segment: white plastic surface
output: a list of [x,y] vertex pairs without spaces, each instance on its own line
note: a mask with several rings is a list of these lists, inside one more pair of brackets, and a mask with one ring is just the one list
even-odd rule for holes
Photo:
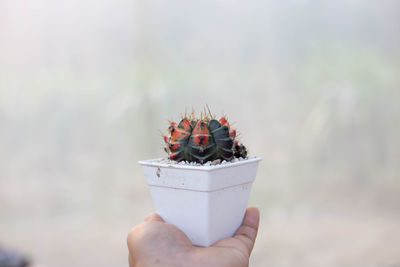
[[212,166],[193,166],[161,164],[151,160],[139,162],[142,166],[152,197],[156,210],[166,222],[172,223],[182,230],[196,246],[208,246],[223,238],[232,236],[241,224],[247,205],[252,183],[255,178],[258,165],[260,158],[252,158],[234,163]]

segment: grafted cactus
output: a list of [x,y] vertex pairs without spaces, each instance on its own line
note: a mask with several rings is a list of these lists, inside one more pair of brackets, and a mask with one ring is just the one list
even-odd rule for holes
[[236,131],[231,128],[225,116],[217,120],[210,114],[197,120],[192,112],[192,115],[183,117],[179,124],[171,121],[167,134],[163,137],[166,144],[165,150],[168,154],[171,160],[180,161],[184,161],[203,163],[217,159],[230,161],[235,157],[247,157],[247,148],[236,140]]

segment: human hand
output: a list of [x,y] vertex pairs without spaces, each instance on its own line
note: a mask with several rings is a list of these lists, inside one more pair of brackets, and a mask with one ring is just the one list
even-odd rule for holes
[[243,267],[248,266],[251,252],[253,248],[257,233],[259,224],[259,210],[255,207],[248,207],[241,227],[237,231],[233,237],[220,240],[209,247],[200,247],[194,246],[187,236],[179,229],[174,225],[164,222],[162,218],[157,214],[153,213],[146,217],[144,222],[132,228],[128,235],[127,241],[129,252],[129,263],[130,267],[141,267],[188,266],[195,267],[199,266],[218,267]]

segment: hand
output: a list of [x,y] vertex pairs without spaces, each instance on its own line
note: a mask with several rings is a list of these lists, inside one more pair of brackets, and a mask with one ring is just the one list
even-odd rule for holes
[[199,266],[218,267],[244,267],[249,265],[249,258],[254,245],[258,229],[259,221],[259,210],[255,207],[248,207],[241,227],[239,228],[234,237],[222,239],[209,247],[198,247],[194,246],[186,235],[174,225],[164,222],[162,218],[157,214],[153,213],[146,217],[144,222],[132,228],[128,235],[127,241],[129,252],[129,261],[130,267],[141,267],[188,266],[195,267]]

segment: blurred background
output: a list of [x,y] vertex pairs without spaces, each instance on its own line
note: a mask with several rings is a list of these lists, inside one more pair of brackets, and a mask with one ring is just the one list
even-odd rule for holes
[[251,154],[263,157],[249,203],[259,206],[262,214],[260,231],[250,265],[257,267],[316,266],[400,267],[400,2],[394,0],[280,1],[172,1],[118,0],[24,1],[0,0],[0,246],[21,251],[41,266],[127,266],[126,233],[154,209],[138,160],[165,156],[160,131],[166,131],[168,119],[179,120],[185,109],[201,111],[207,103],[217,115],[225,113],[240,133]]

